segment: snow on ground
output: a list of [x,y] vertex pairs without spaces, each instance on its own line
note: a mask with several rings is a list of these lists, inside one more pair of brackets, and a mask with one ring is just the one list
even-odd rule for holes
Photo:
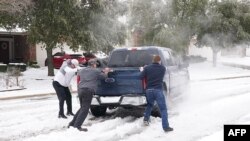
[[[142,113],[123,109],[113,110],[109,110],[107,115],[103,117],[95,118],[90,113],[82,127],[87,127],[89,131],[83,133],[73,128],[65,128],[73,117],[68,117],[68,119],[57,119],[58,105],[58,101],[55,95],[49,96],[18,99],[10,100],[0,100],[0,141],[17,140],[34,141],[55,140],[65,141],[69,140],[106,141],[139,141],[137,140],[154,141],[209,141],[223,141],[223,124],[250,124],[250,71],[242,69],[223,66],[219,65],[214,69],[209,61],[204,63],[190,64],[189,70],[190,72],[190,90],[186,97],[183,101],[173,102],[169,111],[169,120],[170,124],[175,130],[170,133],[164,133],[161,127],[161,119],[156,117],[152,117],[150,126],[146,127],[142,125]],[[27,89],[18,91],[0,92],[0,98],[10,95],[19,95],[27,93],[54,93],[51,83],[53,78],[46,76],[47,71],[44,67],[40,69],[28,69],[24,74]],[[74,113],[79,107],[79,103],[75,95],[73,95],[73,105]],[[76,87],[74,82],[73,88]]]
[[230,57],[222,57],[217,61],[224,63],[232,63],[240,65],[243,65],[250,66],[250,57],[237,57],[234,56]]
[[[47,73],[47,67],[43,67],[38,69],[34,68],[29,68],[24,72],[22,72],[22,76],[20,76],[20,79],[25,89],[24,90],[14,91],[10,91],[0,92],[0,98],[4,98],[21,96],[34,95],[44,94],[51,93],[51,94],[55,93],[55,92],[52,85],[53,77],[54,76],[48,76]],[[76,77],[74,77],[72,81],[72,91],[76,91]],[[1,88],[5,90],[12,90],[13,88],[11,87],[7,89],[2,87],[0,87],[0,91],[1,89]],[[54,69],[55,75],[58,70],[56,69]],[[2,76],[5,74],[1,73],[0,74]],[[14,89],[16,88],[15,86]]]
[[[209,66],[208,63],[205,65],[200,66],[196,64],[189,66],[190,76],[193,81],[205,80],[218,79],[232,77],[237,77],[246,76],[250,77],[250,71],[246,69],[237,68],[231,69],[231,67],[221,66],[223,65],[218,64],[217,67],[212,67],[211,65],[213,64],[209,63]],[[230,58],[226,58],[220,61],[223,63],[228,62],[226,63],[239,64],[249,66],[250,66],[250,58],[246,57],[246,60],[245,58],[240,60],[240,58],[234,58],[236,59]]]

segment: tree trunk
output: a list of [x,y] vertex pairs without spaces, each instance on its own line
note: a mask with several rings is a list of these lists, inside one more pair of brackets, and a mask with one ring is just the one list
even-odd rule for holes
[[216,67],[217,65],[217,55],[219,51],[220,50],[216,49],[212,48],[213,52],[213,67]]
[[48,76],[54,76],[54,68],[52,60],[52,49],[53,48],[50,47],[46,48],[47,55],[48,69]]

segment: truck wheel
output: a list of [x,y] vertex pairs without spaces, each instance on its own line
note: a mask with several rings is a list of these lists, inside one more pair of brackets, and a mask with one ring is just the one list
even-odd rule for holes
[[102,106],[94,106],[90,108],[91,112],[95,117],[104,116],[106,112],[107,108],[108,107]]

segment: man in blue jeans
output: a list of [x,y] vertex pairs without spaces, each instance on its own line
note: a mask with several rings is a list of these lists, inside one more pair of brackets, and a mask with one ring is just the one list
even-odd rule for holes
[[159,63],[161,63],[161,59],[159,55],[155,55],[153,58],[153,63],[145,67],[144,68],[141,73],[141,78],[143,79],[145,78],[147,83],[146,86],[146,92],[147,106],[145,110],[144,117],[144,123],[145,125],[149,125],[149,122],[152,109],[154,105],[154,101],[156,101],[160,110],[162,121],[162,126],[164,131],[166,132],[173,131],[173,130],[174,129],[169,126],[167,108],[164,94],[163,93],[163,80],[166,70],[166,68]]

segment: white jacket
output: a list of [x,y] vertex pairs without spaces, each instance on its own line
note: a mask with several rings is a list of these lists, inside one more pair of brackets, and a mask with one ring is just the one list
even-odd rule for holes
[[64,68],[63,65],[62,66],[63,68],[60,68],[60,69],[56,74],[54,78],[54,81],[56,81],[61,85],[65,87],[69,87],[70,85],[71,80],[76,73],[77,72],[77,68],[72,69],[72,68],[68,66],[64,66]]

